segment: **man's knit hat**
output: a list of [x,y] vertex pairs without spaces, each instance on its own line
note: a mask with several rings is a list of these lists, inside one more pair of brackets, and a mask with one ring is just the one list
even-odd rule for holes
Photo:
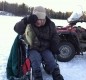
[[37,19],[45,19],[46,17],[46,12],[45,8],[42,7],[42,6],[38,6],[33,9],[33,13],[31,13],[35,15],[39,18]]

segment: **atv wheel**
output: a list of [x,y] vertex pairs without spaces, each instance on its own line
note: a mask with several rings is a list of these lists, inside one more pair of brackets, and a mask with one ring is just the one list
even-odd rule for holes
[[66,62],[71,60],[75,55],[75,49],[73,45],[71,43],[67,42],[63,42],[59,45],[59,49],[60,53],[61,54],[57,55],[57,60],[62,62]]

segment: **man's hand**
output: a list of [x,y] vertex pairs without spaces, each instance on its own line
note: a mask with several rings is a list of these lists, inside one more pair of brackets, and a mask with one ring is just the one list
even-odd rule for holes
[[25,24],[32,24],[36,23],[36,22],[38,19],[36,15],[30,15],[30,16],[23,18]]

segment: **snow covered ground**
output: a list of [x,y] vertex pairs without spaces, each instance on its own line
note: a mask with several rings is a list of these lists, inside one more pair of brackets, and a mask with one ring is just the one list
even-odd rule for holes
[[[0,16],[0,80],[7,80],[6,77],[6,68],[7,62],[9,55],[11,47],[15,38],[17,34],[14,32],[13,28],[16,22],[20,20],[22,18],[20,17],[14,17],[4,16]],[[60,67],[61,72],[64,77],[64,80],[86,80],[86,55],[85,53],[82,57],[82,55],[78,55],[74,57],[75,58],[70,61],[68,62],[58,62],[58,63]],[[54,20],[54,22],[58,25],[66,25],[67,23],[66,21],[60,20]],[[43,69],[43,72],[44,80],[52,80],[51,76],[46,74]]]

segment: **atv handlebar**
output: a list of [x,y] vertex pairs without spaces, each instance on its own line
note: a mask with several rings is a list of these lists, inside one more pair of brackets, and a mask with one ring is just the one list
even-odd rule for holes
[[85,20],[81,19],[80,20],[72,21],[69,22],[69,25],[74,26],[72,25],[77,25],[75,24],[79,22],[83,23],[81,22],[86,22]]
[[81,19],[81,20],[76,21],[78,22],[86,22],[85,20]]

